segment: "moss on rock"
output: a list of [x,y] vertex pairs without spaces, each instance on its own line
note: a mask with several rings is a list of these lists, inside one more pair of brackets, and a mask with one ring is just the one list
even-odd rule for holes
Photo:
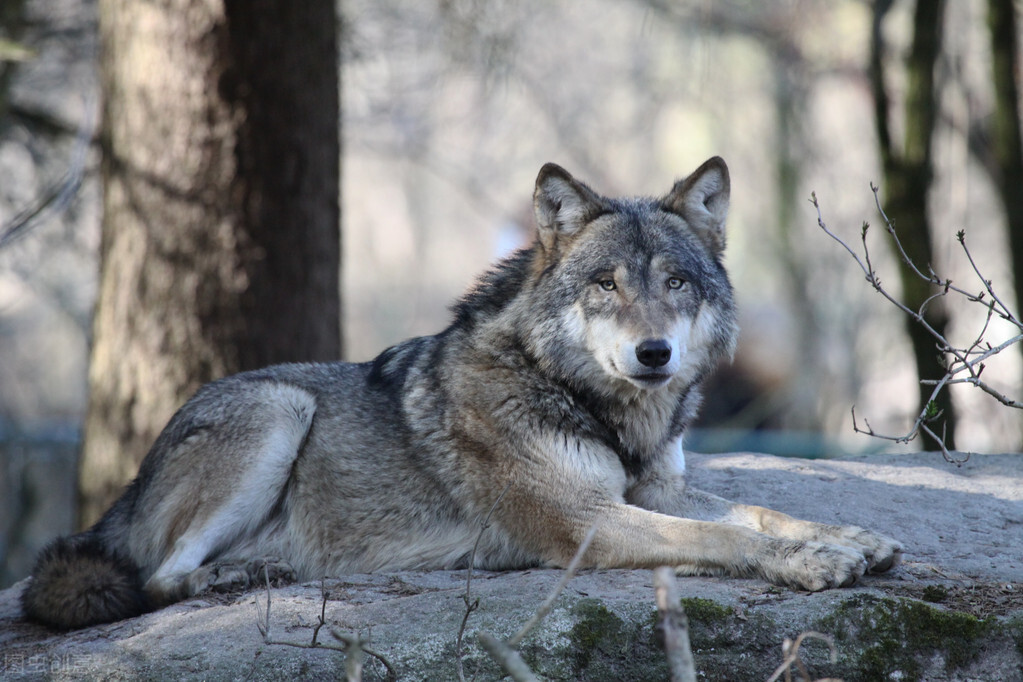
[[992,619],[979,619],[968,614],[940,609],[923,602],[899,598],[878,597],[861,594],[843,602],[835,611],[820,620],[816,629],[834,634],[839,651],[839,665],[850,679],[878,680],[897,679],[909,681],[925,679],[928,670],[936,665],[948,672],[965,667],[976,658],[984,640],[991,632],[996,622]]
[[588,598],[579,601],[572,607],[572,614],[576,620],[568,635],[570,646],[567,658],[571,663],[571,670],[568,679],[589,680],[596,682],[621,680],[622,671],[627,670],[631,680],[664,680],[668,677],[667,663],[652,638],[652,628],[640,619],[624,619],[608,608],[601,600]]

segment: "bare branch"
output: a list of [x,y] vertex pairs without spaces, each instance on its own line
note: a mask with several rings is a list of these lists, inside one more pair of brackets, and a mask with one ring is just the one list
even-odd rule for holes
[[543,620],[553,607],[554,603],[566,586],[574,576],[583,556],[591,543],[599,527],[599,521],[590,528],[562,576],[559,582],[530,619],[516,634],[507,641],[510,646],[517,646],[528,634],[531,630]]
[[[810,202],[817,211],[817,218],[818,226],[828,235],[844,248],[857,263],[867,276],[868,281],[872,281],[872,270],[869,266],[864,264],[856,253],[841,239],[830,231],[823,219],[820,207],[815,192],[811,192]],[[862,233],[865,238],[869,225],[864,223],[862,229]]]
[[342,643],[342,646],[335,646],[316,641],[321,627],[326,624],[325,613],[327,594],[325,583],[321,582],[322,601],[318,624],[314,629],[312,640],[308,643],[273,639],[270,632],[271,588],[268,564],[263,565],[267,591],[267,599],[265,613],[260,613],[258,599],[256,603],[257,615],[257,627],[266,645],[285,646],[307,649],[320,649],[338,651],[346,654],[346,672],[347,682],[357,682],[361,681],[362,661],[362,653],[371,656],[381,662],[387,671],[387,679],[391,682],[396,682],[398,678],[397,672],[386,656],[365,646],[368,640],[359,635],[348,635],[331,626],[330,631],[333,637]]
[[503,642],[488,633],[481,631],[476,634],[483,647],[505,672],[517,682],[524,682],[538,680],[514,648],[546,617],[569,581],[573,578],[580,562],[599,528],[599,521],[590,528],[555,588],[529,620],[515,635]]
[[951,454],[945,444],[945,437],[944,430],[940,437],[924,423],[920,423],[920,428],[927,436],[931,438],[940,449],[945,460],[950,463],[959,466],[967,461],[971,453],[967,453],[965,457],[960,459]]
[[[861,260],[845,242],[827,228],[823,220],[820,208],[814,192],[810,201],[816,208],[818,215],[818,225],[833,239],[846,249],[856,261],[864,273],[867,280],[873,287],[877,291],[895,306],[925,328],[934,337],[940,341],[944,341],[943,337],[926,322],[920,312],[910,309],[884,289],[871,263],[866,239],[869,225],[864,223],[861,236],[864,247],[864,260]],[[893,229],[888,232],[896,238]],[[876,196],[876,188],[871,184]],[[929,277],[924,277],[926,281],[931,281]],[[900,244],[899,249],[904,253]]]
[[[946,382],[946,385],[969,384],[974,386],[986,393],[999,402],[1008,407],[1018,409],[1023,409],[1023,402],[1009,398],[1003,394],[997,391],[985,382],[981,381],[978,377],[966,377],[968,378],[956,379]],[[929,381],[922,381],[923,384],[929,384]]]
[[350,635],[332,627],[330,631],[332,636],[343,644],[346,654],[346,666],[345,666],[347,682],[361,682],[362,674],[364,645],[366,642],[361,635]]
[[[782,644],[784,660],[766,682],[775,682],[784,674],[787,680],[791,679],[791,667],[795,664],[804,680],[808,681],[812,679],[800,657],[799,652],[801,645],[806,638],[812,638],[822,640],[829,646],[831,663],[837,662],[837,653],[833,639],[829,636],[815,631],[807,631],[800,634],[794,642],[786,637]],[[840,682],[831,678],[823,678],[816,682]]]
[[515,649],[486,632],[478,632],[478,637],[483,647],[488,653],[515,682],[540,682]]
[[485,532],[490,526],[490,521],[494,512],[510,488],[509,483],[490,507],[475,541],[469,557],[466,580],[466,589],[462,599],[466,608],[457,634],[455,652],[457,673],[460,682],[465,682],[463,661],[464,651],[463,647],[465,631],[469,617],[479,607],[479,599],[471,600],[471,584],[476,555],[482,538]]
[[659,615],[655,631],[660,639],[668,661],[671,682],[696,682],[696,669],[690,643],[687,617],[682,606],[673,569],[665,565],[654,570],[655,598]]
[[[865,429],[858,424],[854,407],[852,417],[854,432],[905,444],[915,439],[921,432],[939,446],[946,461],[959,465],[970,457],[958,458],[950,453],[945,444],[944,425],[940,437],[931,425],[943,416],[935,410],[936,398],[949,386],[963,384],[973,385],[1007,407],[1021,409],[1023,402],[1004,395],[980,378],[985,366],[985,361],[1012,346],[1023,343],[1023,325],[995,291],[991,281],[983,276],[966,243],[965,231],[958,232],[956,236],[974,272],[985,288],[979,293],[973,293],[953,285],[952,280],[940,278],[929,265],[926,274],[913,262],[904,249],[893,224],[884,211],[878,193],[878,187],[871,183],[876,207],[903,263],[920,279],[941,289],[924,301],[916,311],[910,309],[884,289],[871,261],[867,236],[869,225],[864,223],[861,232],[863,258],[826,226],[815,192],[811,194],[810,202],[816,208],[818,226],[849,253],[862,270],[867,280],[883,297],[925,329],[936,340],[936,347],[945,369],[945,375],[939,380],[921,380],[921,385],[934,387],[927,402],[905,434],[894,436],[879,434],[864,420]],[[931,301],[951,294],[962,297],[966,302],[985,306],[986,312],[983,324],[971,343],[964,347],[957,347],[927,323],[923,316]],[[1014,326],[1021,332],[994,346],[986,340],[992,318],[996,315]]]
[[965,241],[965,231],[960,230],[957,234],[957,238],[974,272],[984,285],[987,292],[997,304],[999,309],[999,313],[1002,318],[1014,324],[1018,327],[1023,328],[1019,320],[1011,313],[1009,309],[994,291],[991,285],[991,280],[984,278],[979,269]]
[[257,626],[265,641],[270,640],[270,622],[271,600],[271,587],[268,564],[263,565],[267,589],[267,599],[265,613],[261,614],[259,608],[259,603],[258,599],[254,602],[257,612]]
[[321,611],[318,620],[318,622],[313,631],[311,644],[316,647],[320,629],[326,624],[325,615],[326,606],[328,599],[328,595],[325,584],[325,577],[321,581]]

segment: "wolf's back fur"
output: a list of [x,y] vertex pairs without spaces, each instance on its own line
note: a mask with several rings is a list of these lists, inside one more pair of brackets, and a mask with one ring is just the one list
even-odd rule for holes
[[700,382],[734,348],[736,331],[732,290],[722,264],[730,179],[724,162],[714,157],[661,198],[604,198],[552,163],[540,170],[534,195],[537,242],[494,267],[455,307],[452,325],[436,336],[415,338],[388,349],[371,362],[277,366],[228,377],[205,386],[174,415],[153,446],[133,483],[92,530],[58,542],[42,553],[22,602],[27,617],[63,629],[125,618],[214,587],[243,584],[265,561],[302,580],[354,572],[465,567],[473,555],[476,567],[495,569],[566,564],[591,526],[598,530],[584,558],[587,565],[609,567],[675,566],[680,573],[749,575],[810,590],[848,584],[869,568],[882,571],[898,561],[899,543],[859,528],[816,525],[757,507],[736,504],[685,487],[681,440],[700,403]]

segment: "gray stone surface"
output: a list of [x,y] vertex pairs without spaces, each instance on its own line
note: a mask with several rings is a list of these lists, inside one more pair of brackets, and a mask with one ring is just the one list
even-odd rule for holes
[[690,484],[731,499],[765,506],[803,518],[820,522],[858,525],[893,536],[905,544],[907,561],[930,565],[938,574],[942,571],[1017,582],[1023,581],[1023,455],[974,455],[960,467],[947,463],[938,452],[900,455],[866,455],[838,460],[806,460],[747,454],[697,455],[688,457]]
[[[899,538],[906,546],[905,564],[888,575],[865,578],[857,587],[814,594],[779,589],[755,580],[681,578],[678,582],[691,625],[694,654],[702,680],[766,680],[782,660],[781,642],[810,629],[834,636],[839,661],[829,663],[826,644],[808,640],[801,651],[812,675],[857,680],[1023,680],[1023,455],[975,456],[960,469],[944,462],[939,454],[862,457],[842,460],[790,460],[761,455],[689,456],[690,484],[734,499],[765,505],[809,519],[866,526]],[[19,585],[0,593],[0,679],[175,679],[212,680],[343,679],[344,653],[265,643],[257,627],[257,606],[266,607],[266,591],[199,597],[135,619],[59,635],[18,620]],[[636,680],[668,678],[665,664],[653,638],[654,607],[651,571],[584,571],[568,585],[548,618],[518,649],[545,680]],[[348,576],[326,582],[326,621],[340,630],[368,635],[371,648],[385,655],[402,680],[457,680],[454,643],[464,611],[465,571]],[[499,680],[500,673],[479,648],[474,634],[480,629],[505,638],[526,621],[560,577],[558,571],[535,570],[475,575],[471,595],[481,605],[468,619],[464,665],[468,677],[479,669],[478,680]],[[311,583],[272,590],[271,638],[308,644],[323,604],[321,585]],[[371,657],[366,660],[364,680],[387,679],[384,667]],[[336,643],[324,627],[318,639]]]

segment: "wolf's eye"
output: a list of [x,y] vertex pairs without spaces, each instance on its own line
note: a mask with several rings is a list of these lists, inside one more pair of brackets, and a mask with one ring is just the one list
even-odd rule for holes
[[606,279],[598,282],[599,286],[606,291],[613,291],[617,289],[617,285],[613,279]]
[[669,289],[680,289],[685,285],[685,280],[677,277],[670,277],[667,281],[667,285]]

